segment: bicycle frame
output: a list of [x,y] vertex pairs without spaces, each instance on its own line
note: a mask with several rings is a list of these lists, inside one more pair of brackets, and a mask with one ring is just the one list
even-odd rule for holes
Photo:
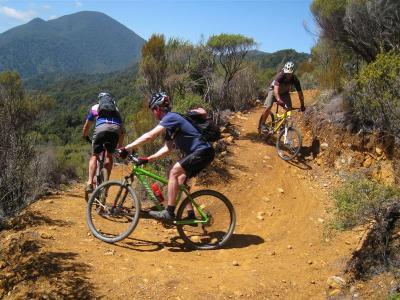
[[[123,184],[126,185],[131,185],[135,177],[137,177],[140,183],[145,187],[146,193],[150,196],[151,200],[156,206],[158,210],[162,210],[164,207],[162,206],[152,190],[146,178],[147,177],[151,178],[163,184],[168,184],[168,180],[165,178],[143,168],[135,165],[133,165],[132,171],[130,175],[125,177]],[[183,184],[179,186],[178,194],[176,199],[176,203],[177,207],[181,199],[183,194],[184,194],[191,199],[191,203],[201,216],[203,220],[184,220],[174,221],[174,225],[184,225],[198,223],[207,223],[209,220],[207,213],[192,199],[188,190],[187,186]]]
[[291,117],[291,111],[286,111],[282,114],[278,114],[276,111],[276,117],[279,118],[279,121],[276,121],[274,125],[274,129],[273,132],[276,133],[282,125],[288,121]]

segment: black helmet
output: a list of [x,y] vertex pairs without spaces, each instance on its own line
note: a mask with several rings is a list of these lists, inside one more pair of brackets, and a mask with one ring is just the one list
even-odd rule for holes
[[106,97],[112,98],[111,94],[107,92],[100,92],[98,95],[98,102],[101,98]]
[[153,93],[153,94],[150,99],[149,104],[149,108],[152,109],[156,107],[163,107],[170,108],[171,104],[171,102],[169,96],[164,92],[156,92],[158,93]]

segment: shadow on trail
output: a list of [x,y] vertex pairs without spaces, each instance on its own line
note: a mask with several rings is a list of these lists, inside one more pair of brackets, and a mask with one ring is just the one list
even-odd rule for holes
[[233,161],[233,157],[229,153],[225,157],[214,160],[211,166],[207,168],[203,171],[197,176],[197,182],[202,185],[208,186],[213,184],[222,182],[227,183],[234,181],[239,178],[233,174],[229,169],[226,168],[229,163],[229,168],[236,169],[246,172],[248,168],[242,165],[237,164]]
[[[90,272],[91,267],[85,263],[77,262],[78,254],[71,252],[47,252],[43,249],[44,243],[23,234],[18,237],[12,238],[0,254],[6,263],[5,267],[0,278],[3,282],[3,286],[5,293],[9,292],[19,299],[97,299],[101,298],[94,294],[94,286],[90,282],[87,274]],[[24,288],[18,288],[21,284]]]
[[[297,157],[291,160],[286,162],[300,169],[305,170],[310,170],[313,168],[307,163],[306,157],[312,156],[315,159],[319,151],[319,141],[315,138],[310,146],[302,146]],[[257,132],[252,132],[242,136],[242,139],[246,139],[250,140],[255,143],[262,144],[265,146],[269,145],[275,148],[276,146],[276,135],[265,137],[260,136]],[[281,161],[285,162],[284,160]]]
[[313,159],[315,159],[320,150],[320,143],[318,139],[313,139],[313,140],[310,146],[302,146],[298,155],[294,160],[288,162],[291,164],[303,170],[311,170],[312,168],[307,162],[306,157],[308,157],[312,156]]
[[[158,242],[134,238],[126,238],[130,241],[123,241],[115,245],[115,246],[140,252],[154,252],[159,251],[164,248],[171,252],[186,252],[199,251],[187,248],[184,243],[179,236],[176,236],[171,238],[169,242]],[[264,243],[264,239],[259,236],[250,234],[233,234],[229,241],[221,249],[235,249],[244,248],[248,247],[252,245],[258,245]]]
[[26,211],[18,216],[4,223],[0,223],[0,230],[9,230],[22,231],[27,228],[44,225],[53,226],[68,226],[72,223],[62,220],[56,220],[52,219],[38,211]]

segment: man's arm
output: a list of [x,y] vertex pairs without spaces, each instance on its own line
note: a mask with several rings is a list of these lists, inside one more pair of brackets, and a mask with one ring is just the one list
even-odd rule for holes
[[166,130],[163,126],[159,125],[158,125],[150,131],[144,134],[133,142],[124,147],[126,148],[125,149],[129,151],[136,149],[140,146],[149,142],[152,141]]
[[83,127],[82,131],[82,135],[84,138],[88,137],[89,131],[93,123],[93,122],[88,120],[87,118],[86,121]]
[[171,152],[173,148],[172,147],[172,141],[166,141],[163,147],[159,149],[156,153],[148,157],[148,161],[150,162],[161,158],[165,156],[170,152]]
[[274,85],[274,94],[277,101],[279,105],[283,106],[285,105],[281,98],[280,99],[279,90],[279,85]]

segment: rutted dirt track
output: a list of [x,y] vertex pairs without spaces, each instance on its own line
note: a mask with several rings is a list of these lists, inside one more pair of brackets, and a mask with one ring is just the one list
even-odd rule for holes
[[[21,275],[21,282],[4,299],[28,298],[56,298],[153,299],[157,298],[174,299],[223,299],[227,298],[280,299],[325,299],[326,278],[340,274],[352,250],[357,246],[358,238],[354,234],[341,235],[330,241],[323,236],[323,227],[329,201],[326,191],[319,188],[308,177],[313,168],[304,162],[299,165],[286,163],[277,157],[275,147],[268,145],[257,139],[255,131],[261,110],[259,109],[232,120],[241,132],[240,136],[229,148],[229,182],[221,181],[209,187],[226,194],[234,204],[237,215],[237,227],[232,239],[224,249],[213,251],[187,251],[174,241],[178,235],[175,229],[165,229],[153,220],[141,219],[136,230],[130,237],[114,245],[103,243],[88,234],[85,217],[85,205],[81,185],[64,193],[37,202],[28,209],[33,212],[32,225],[18,231],[8,231],[1,233],[0,238],[8,240],[22,233],[26,236],[38,237],[41,242],[35,249],[27,251],[27,256],[37,257],[27,265],[22,262],[20,266],[13,266]],[[264,212],[263,220],[257,216]]]

